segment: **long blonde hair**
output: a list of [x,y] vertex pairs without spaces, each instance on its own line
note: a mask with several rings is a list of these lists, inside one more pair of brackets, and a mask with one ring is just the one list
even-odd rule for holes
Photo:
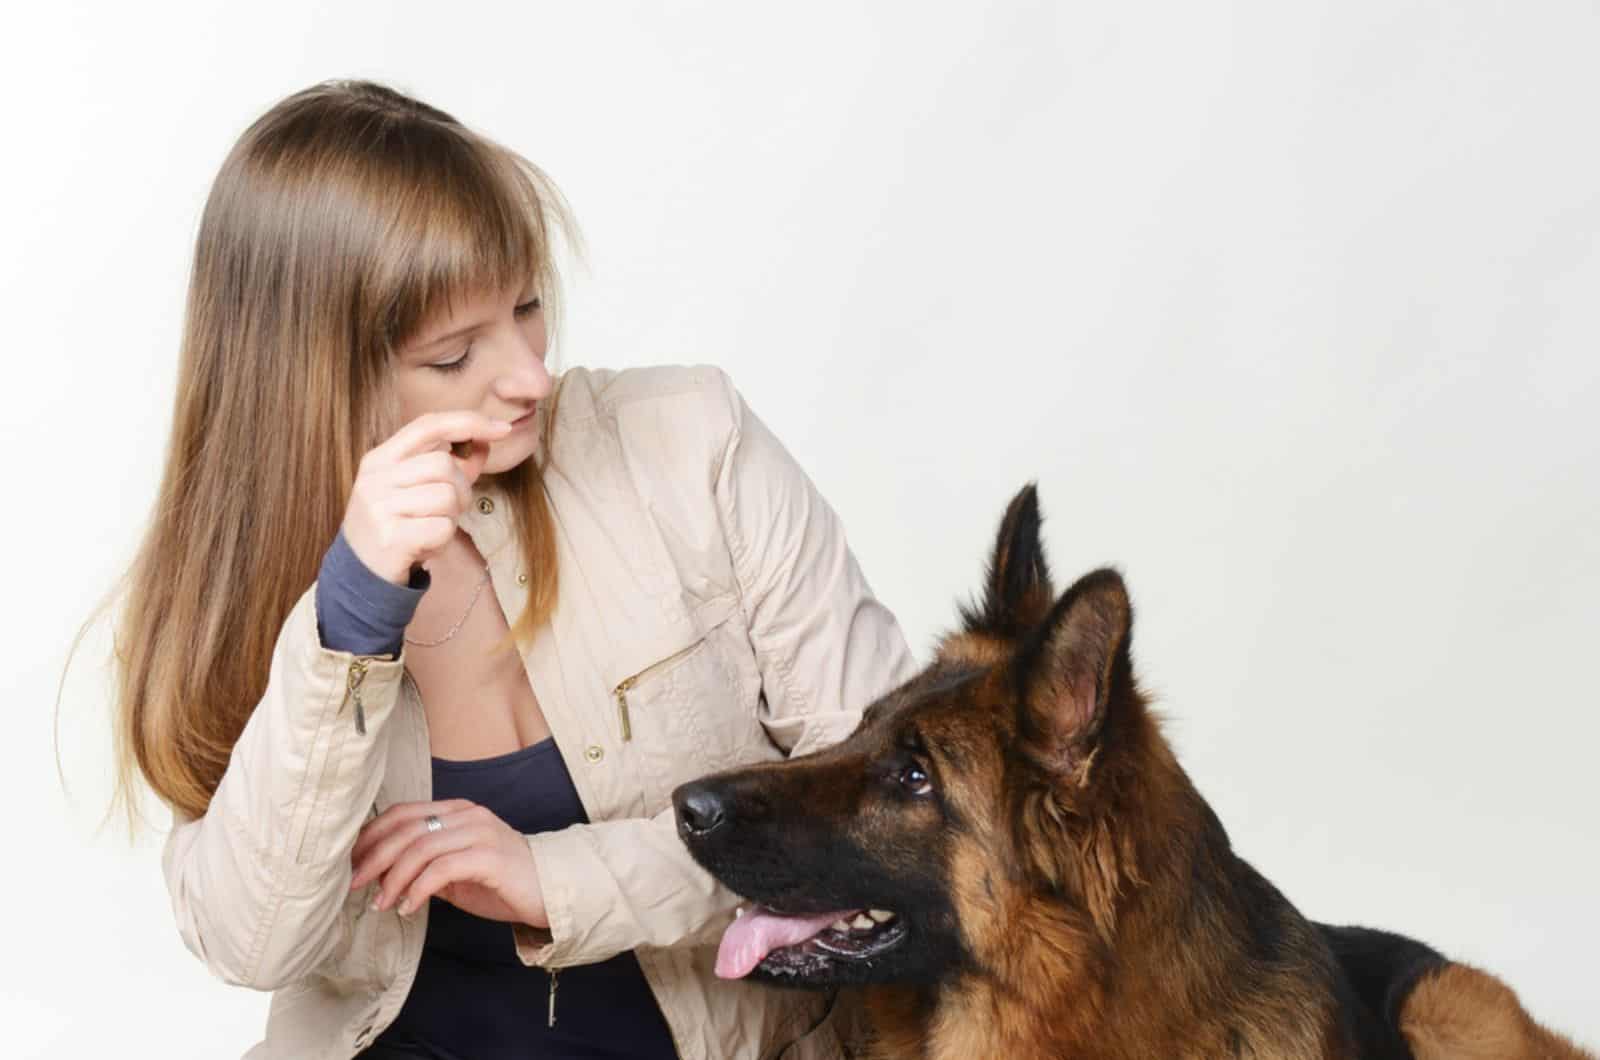
[[[314,580],[323,553],[338,531],[361,455],[398,427],[388,386],[390,356],[435,314],[464,296],[536,280],[555,332],[560,315],[552,233],[576,238],[566,206],[551,181],[525,159],[462,126],[450,115],[379,84],[343,81],[315,85],[280,102],[248,128],[221,166],[203,212],[189,287],[171,439],[153,518],[126,579],[116,643],[116,796],[135,815],[135,769],[165,803],[191,817],[204,814],[244,725],[265,689],[273,645],[291,608]],[[550,615],[557,589],[553,530],[536,458],[502,475],[533,584],[511,634],[524,639]],[[547,455],[553,400],[545,415]]]

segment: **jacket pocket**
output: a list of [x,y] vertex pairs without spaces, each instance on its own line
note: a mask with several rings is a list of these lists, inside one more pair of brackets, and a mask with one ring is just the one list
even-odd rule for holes
[[740,613],[731,596],[708,601],[697,610],[691,632],[676,641],[666,640],[626,668],[630,671],[611,688],[611,699],[625,753],[642,767],[647,784],[651,813],[665,805],[673,787],[718,769],[779,757],[759,722],[760,677]]

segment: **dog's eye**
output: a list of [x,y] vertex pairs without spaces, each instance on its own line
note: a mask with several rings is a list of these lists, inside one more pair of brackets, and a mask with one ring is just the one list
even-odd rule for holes
[[911,794],[920,796],[929,794],[932,789],[931,781],[924,770],[919,765],[913,764],[902,769],[898,775],[898,782]]

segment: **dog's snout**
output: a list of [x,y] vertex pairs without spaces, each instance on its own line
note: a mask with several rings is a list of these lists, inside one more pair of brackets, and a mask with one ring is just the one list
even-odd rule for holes
[[686,835],[703,836],[713,831],[725,823],[728,817],[726,802],[720,794],[706,785],[695,783],[682,786],[674,794],[674,805],[680,832]]

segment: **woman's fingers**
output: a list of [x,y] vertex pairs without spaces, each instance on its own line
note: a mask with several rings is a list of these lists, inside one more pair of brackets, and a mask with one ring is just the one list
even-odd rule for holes
[[[383,911],[398,906],[403,915],[414,913],[429,897],[439,896],[478,917],[546,926],[548,919],[536,865],[526,839],[489,810],[465,800],[421,802],[394,806],[364,826],[353,852],[352,891],[378,880],[373,906]],[[425,824],[430,814],[438,816],[443,827],[429,832]]]
[[352,860],[358,860],[364,856],[377,844],[402,829],[415,828],[425,832],[425,819],[430,815],[442,818],[477,805],[469,800],[456,799],[439,801],[419,801],[395,803],[373,818],[362,827],[352,852]]
[[413,881],[437,859],[455,852],[464,851],[480,846],[484,841],[483,829],[458,820],[454,825],[416,839],[407,844],[391,866],[382,874],[378,892],[374,897],[374,906],[380,910],[385,910],[407,898],[413,899],[403,912],[409,912],[420,903],[414,900]]
[[386,441],[375,448],[374,452],[393,462],[428,451],[448,447],[451,443],[477,441],[486,443],[500,440],[512,429],[509,422],[490,418],[476,411],[457,410],[423,414],[404,426]]
[[452,448],[459,468],[469,485],[480,475],[487,461],[491,446],[488,441],[474,439],[466,442],[457,443]]
[[422,484],[398,489],[385,501],[385,509],[389,514],[411,518],[418,518],[435,516],[454,519],[465,508],[469,498],[451,482],[427,482]]
[[351,857],[354,873],[350,889],[356,889],[381,876],[410,842],[427,835],[426,818],[431,815],[439,817],[442,822],[476,805],[467,800],[396,803],[363,826],[352,849]]
[[[409,915],[434,896],[451,884],[464,882],[485,883],[492,875],[494,852],[487,846],[476,845],[462,848],[433,857],[408,885],[395,884],[399,913]],[[385,892],[391,884],[385,879]]]
[[470,501],[470,487],[477,473],[467,474],[468,462],[445,451],[439,450],[414,456],[394,466],[385,479],[389,487],[397,489],[431,483],[441,483],[453,485],[457,490],[463,510]]

